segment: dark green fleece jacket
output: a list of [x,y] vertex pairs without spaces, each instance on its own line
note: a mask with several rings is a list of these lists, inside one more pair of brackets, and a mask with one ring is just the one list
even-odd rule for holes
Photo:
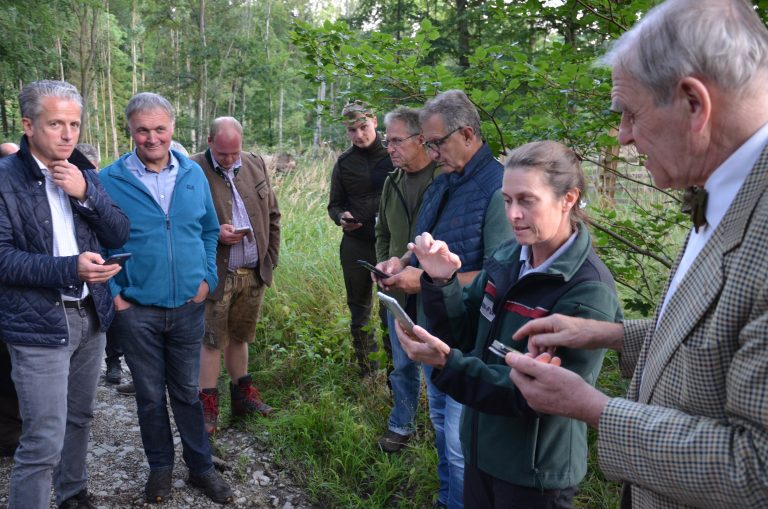
[[[483,269],[472,283],[462,291],[456,278],[444,286],[435,285],[426,274],[422,279],[422,296],[431,331],[453,347],[443,370],[434,370],[432,379],[439,388],[466,406],[462,417],[461,442],[466,462],[495,477],[520,486],[549,489],[558,489],[577,485],[584,477],[587,467],[587,428],[585,423],[562,417],[538,414],[531,410],[509,379],[509,368],[501,358],[488,351],[488,346],[496,339],[522,352],[527,351],[527,338],[513,342],[512,335],[529,320],[555,313],[615,322],[622,318],[612,276],[592,249],[588,231],[581,224],[574,242],[544,273],[530,273],[519,279],[521,246],[514,241],[507,242],[485,261]],[[560,348],[557,352],[563,367],[579,374],[590,384],[594,384],[601,368],[605,350],[584,350]]]

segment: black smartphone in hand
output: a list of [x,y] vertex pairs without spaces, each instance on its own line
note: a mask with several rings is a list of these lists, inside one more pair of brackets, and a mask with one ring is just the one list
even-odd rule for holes
[[392,277],[392,275],[386,273],[376,268],[375,266],[364,260],[356,260],[356,264],[357,263],[371,272],[381,279],[386,279]]
[[103,263],[103,265],[108,265],[117,264],[123,266],[126,260],[132,256],[132,253],[120,253],[118,254],[114,254],[108,257]]
[[346,223],[353,224],[359,224],[360,222],[359,220],[352,217],[342,217],[341,220],[342,221]]

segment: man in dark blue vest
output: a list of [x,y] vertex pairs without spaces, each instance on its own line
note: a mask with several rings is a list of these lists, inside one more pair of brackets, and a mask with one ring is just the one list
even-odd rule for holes
[[[420,114],[424,144],[431,158],[439,164],[443,173],[437,177],[425,194],[416,224],[416,233],[430,232],[433,237],[447,242],[452,252],[460,256],[462,264],[458,277],[463,286],[471,282],[479,271],[485,257],[489,255],[502,243],[512,237],[511,229],[505,217],[504,204],[499,190],[502,182],[503,168],[481,137],[479,114],[467,96],[461,90],[451,90],[438,95],[423,107]],[[431,369],[425,369],[431,418],[435,431],[439,459],[438,470],[440,489],[436,507],[462,508],[464,462],[459,439],[459,428],[462,406],[432,385],[430,381]],[[420,290],[420,278],[422,270],[416,267],[416,260],[408,252],[401,258],[394,257],[378,265],[380,269],[395,276],[379,283],[386,288],[398,288],[409,294],[417,294]],[[430,324],[419,304],[418,323],[428,329]]]

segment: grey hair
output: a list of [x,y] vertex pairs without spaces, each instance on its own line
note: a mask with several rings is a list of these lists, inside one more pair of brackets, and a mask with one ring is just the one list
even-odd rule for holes
[[412,135],[421,133],[421,124],[419,120],[419,110],[417,109],[401,106],[387,113],[384,118],[384,123],[386,127],[389,127],[390,123],[394,121],[399,121],[404,124],[408,133]]
[[563,197],[570,189],[578,189],[579,197],[570,211],[570,224],[574,229],[579,221],[587,221],[586,213],[579,207],[579,203],[584,194],[585,180],[579,157],[573,150],[558,142],[552,141],[537,141],[525,144],[511,151],[507,156],[505,164],[505,170],[520,169],[527,171],[537,171],[543,174],[546,183],[557,197]]
[[694,76],[712,81],[723,89],[738,93],[747,91],[757,73],[768,69],[768,31],[751,4],[744,0],[669,0],[649,11],[642,20],[617,40],[601,61],[615,70],[620,70],[647,87],[653,95],[657,105],[667,105],[671,99],[676,85],[682,77]]
[[143,92],[135,95],[130,99],[125,109],[125,117],[130,124],[131,117],[138,112],[143,112],[160,109],[166,112],[169,116],[173,124],[175,121],[175,111],[170,102],[159,94],[148,92]]
[[449,90],[438,95],[434,98],[428,101],[421,110],[419,117],[422,124],[433,115],[441,115],[447,133],[462,127],[468,126],[472,128],[475,135],[479,138],[481,137],[480,124],[480,118],[477,109],[464,92],[460,90]]
[[234,128],[236,132],[242,136],[243,132],[242,126],[238,120],[233,117],[227,116],[222,117],[218,117],[212,121],[209,132],[209,136],[212,140],[220,132],[226,127],[230,127]]
[[86,143],[78,143],[75,148],[91,162],[98,166],[100,162],[100,158],[97,149],[93,145]]
[[83,105],[83,101],[82,97],[75,86],[65,81],[45,80],[31,82],[23,86],[18,96],[21,114],[22,118],[28,118],[34,122],[40,115],[42,108],[41,102],[44,97],[54,97],[75,102],[79,107],[82,113]]

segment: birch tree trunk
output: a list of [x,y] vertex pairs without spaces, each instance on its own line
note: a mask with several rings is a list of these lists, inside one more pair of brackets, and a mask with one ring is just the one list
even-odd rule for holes
[[137,19],[136,0],[132,0],[131,23],[131,66],[132,64],[131,80],[132,84],[131,91],[132,96],[136,94],[138,89],[137,66],[137,52],[136,31]]
[[206,112],[205,109],[207,94],[208,69],[207,60],[207,47],[205,27],[205,0],[200,0],[199,27],[203,56],[200,68],[200,80],[198,102],[198,129],[200,140],[196,136],[193,140],[193,151],[196,152],[198,144],[203,144],[202,136],[205,131],[204,126]]
[[107,19],[106,26],[107,30],[106,47],[107,63],[106,68],[109,111],[111,137],[113,144],[113,150],[112,154],[114,159],[119,158],[119,151],[116,126],[114,108],[113,86],[111,72],[111,49],[110,30],[109,1],[105,0],[105,7],[107,14]]
[[280,88],[279,108],[278,127],[278,146],[281,152],[283,148],[283,124],[284,102],[284,95],[285,91],[284,86],[281,85]]

